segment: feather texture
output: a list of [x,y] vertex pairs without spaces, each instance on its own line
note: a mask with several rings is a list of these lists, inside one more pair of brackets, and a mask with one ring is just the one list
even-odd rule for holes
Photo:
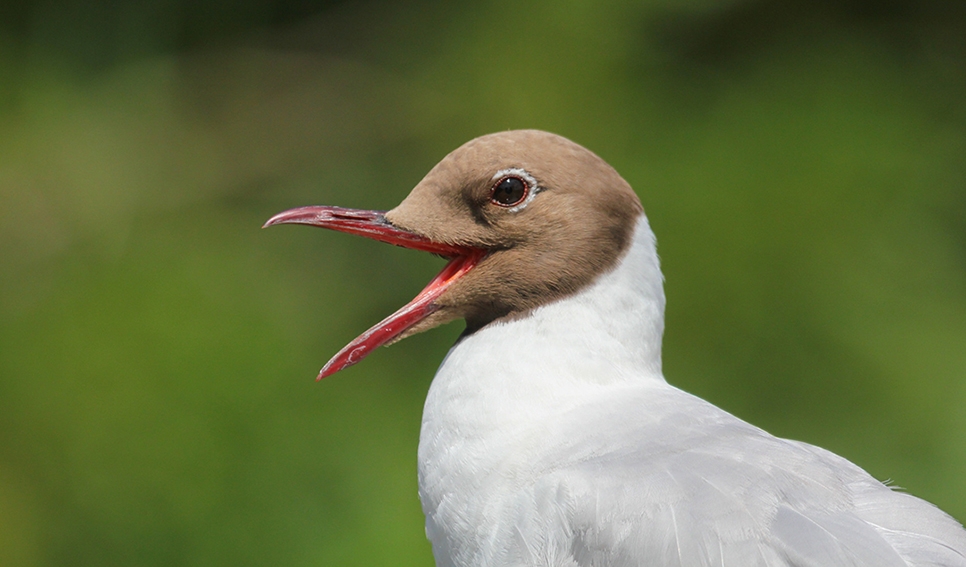
[[643,214],[637,224],[633,244],[615,269],[575,295],[534,309],[528,316],[489,325],[462,339],[448,354],[433,383],[426,402],[419,449],[420,494],[437,563],[440,567],[461,566],[843,567],[966,567],[966,533],[956,521],[925,501],[888,488],[845,459],[804,443],[779,439],[664,381],[659,360],[665,301],[653,235]]

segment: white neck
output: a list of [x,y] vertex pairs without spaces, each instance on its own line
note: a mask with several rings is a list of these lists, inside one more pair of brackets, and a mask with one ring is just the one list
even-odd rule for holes
[[666,385],[660,370],[665,298],[653,232],[642,213],[635,229],[632,244],[613,270],[598,277],[590,286],[574,295],[537,308],[526,317],[493,323],[462,339],[452,348],[436,374],[426,401],[419,447],[420,494],[427,517],[427,531],[438,553],[447,547],[441,525],[453,525],[440,508],[454,505],[454,491],[460,492],[459,514],[468,518],[481,513],[485,503],[472,501],[475,487],[497,461],[505,469],[509,460],[520,460],[519,467],[524,470],[543,444],[535,431],[553,422],[553,417],[612,387]]
[[[663,333],[665,300],[655,238],[643,213],[634,230],[631,244],[611,271],[597,277],[588,287],[572,296],[543,305],[524,317],[495,322],[466,337],[456,344],[443,362],[436,377],[436,383],[454,373],[482,373],[480,386],[492,392],[492,381],[521,369],[540,369],[543,375],[556,365],[561,369],[556,378],[605,383],[623,379],[638,379],[644,376],[661,377],[661,342]],[[469,359],[476,350],[490,357],[484,364],[473,365]],[[597,372],[569,372],[572,364],[597,367]]]

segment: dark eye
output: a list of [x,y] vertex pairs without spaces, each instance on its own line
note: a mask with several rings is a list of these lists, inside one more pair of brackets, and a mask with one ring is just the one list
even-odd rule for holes
[[522,178],[510,176],[502,179],[493,186],[491,198],[491,202],[498,205],[506,207],[512,207],[522,202],[528,194],[529,188],[526,182]]

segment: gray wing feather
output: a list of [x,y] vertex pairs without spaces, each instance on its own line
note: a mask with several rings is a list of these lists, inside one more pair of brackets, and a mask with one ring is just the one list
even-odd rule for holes
[[[527,541],[505,555],[501,564],[582,567],[783,567],[966,567],[966,532],[957,522],[930,504],[882,485],[854,464],[822,449],[772,436],[694,397],[699,406],[689,408],[679,399],[674,401],[684,416],[663,417],[662,423],[630,423],[611,446],[581,447],[581,435],[575,431],[574,442],[546,459],[558,466],[516,495],[518,516],[512,529],[520,534],[545,534],[540,541]],[[576,456],[567,467],[558,467],[564,454]]]

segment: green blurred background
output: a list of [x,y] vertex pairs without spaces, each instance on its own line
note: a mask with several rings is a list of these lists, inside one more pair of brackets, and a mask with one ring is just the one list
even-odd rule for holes
[[966,520],[966,3],[943,0],[656,0],[633,2],[358,2],[170,0],[34,0],[0,5],[0,558],[0,566],[432,565],[416,491],[415,456],[422,401],[436,366],[463,326],[455,323],[379,351],[363,363],[316,385],[314,374],[345,342],[413,297],[442,264],[433,257],[335,233],[290,226],[261,231],[259,225],[279,210],[310,203],[389,209],[446,153],[477,134],[531,126],[558,132],[592,149],[614,165],[639,193],[659,239],[668,296],[665,367],[669,380],[779,435],[819,444]]

